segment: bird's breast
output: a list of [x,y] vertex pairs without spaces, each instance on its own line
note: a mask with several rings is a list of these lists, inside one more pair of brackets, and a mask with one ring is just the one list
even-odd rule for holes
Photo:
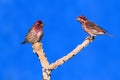
[[37,35],[38,37],[42,35],[42,31],[39,31]]

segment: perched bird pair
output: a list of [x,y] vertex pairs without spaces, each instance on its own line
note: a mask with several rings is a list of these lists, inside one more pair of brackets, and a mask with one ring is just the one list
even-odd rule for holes
[[[105,34],[111,36],[110,34],[107,34],[105,30],[98,26],[94,23],[89,21],[86,17],[82,16],[80,16],[76,19],[81,23],[83,30],[84,28],[84,31],[88,33],[90,36],[91,37],[93,37],[99,35]],[[43,33],[43,29],[42,29],[44,25],[43,24],[41,20],[38,20],[31,28],[26,36],[24,41],[21,43],[24,44],[27,42],[33,44],[40,41],[42,39]]]

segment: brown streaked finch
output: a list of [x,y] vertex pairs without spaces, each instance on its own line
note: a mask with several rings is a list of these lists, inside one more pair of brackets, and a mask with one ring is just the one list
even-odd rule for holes
[[27,42],[33,44],[40,41],[42,38],[43,34],[43,30],[42,29],[44,25],[41,20],[38,20],[38,21],[34,23],[34,24],[30,29],[27,34],[24,41],[21,43],[24,44]]
[[94,23],[90,21],[84,16],[80,16],[76,19],[81,23],[83,30],[84,28],[84,31],[88,33],[90,36],[91,37],[93,37],[99,35],[105,34],[109,36],[113,36],[112,35],[107,33],[105,30]]

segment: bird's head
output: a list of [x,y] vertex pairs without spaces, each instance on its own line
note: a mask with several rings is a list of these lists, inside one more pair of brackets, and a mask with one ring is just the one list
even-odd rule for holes
[[80,16],[76,19],[79,21],[81,22],[79,23],[85,23],[87,20],[88,19],[84,16]]
[[40,20],[38,20],[35,24],[35,26],[39,27],[43,27],[44,25],[42,21]]
[[37,30],[42,29],[42,28],[44,25],[41,20],[37,20],[39,21],[35,22],[34,26]]

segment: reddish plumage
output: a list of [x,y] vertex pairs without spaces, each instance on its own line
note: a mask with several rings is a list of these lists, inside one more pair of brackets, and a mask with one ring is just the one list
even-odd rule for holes
[[110,36],[112,35],[106,33],[106,31],[94,23],[89,21],[85,16],[80,16],[76,19],[81,23],[82,27],[85,31],[86,32],[92,37],[99,35],[106,34]]
[[34,24],[29,31],[26,36],[24,41],[21,43],[24,44],[27,42],[33,44],[40,41],[42,39],[43,33],[43,29],[42,31],[43,25],[43,24],[41,20],[39,20],[35,23]]

